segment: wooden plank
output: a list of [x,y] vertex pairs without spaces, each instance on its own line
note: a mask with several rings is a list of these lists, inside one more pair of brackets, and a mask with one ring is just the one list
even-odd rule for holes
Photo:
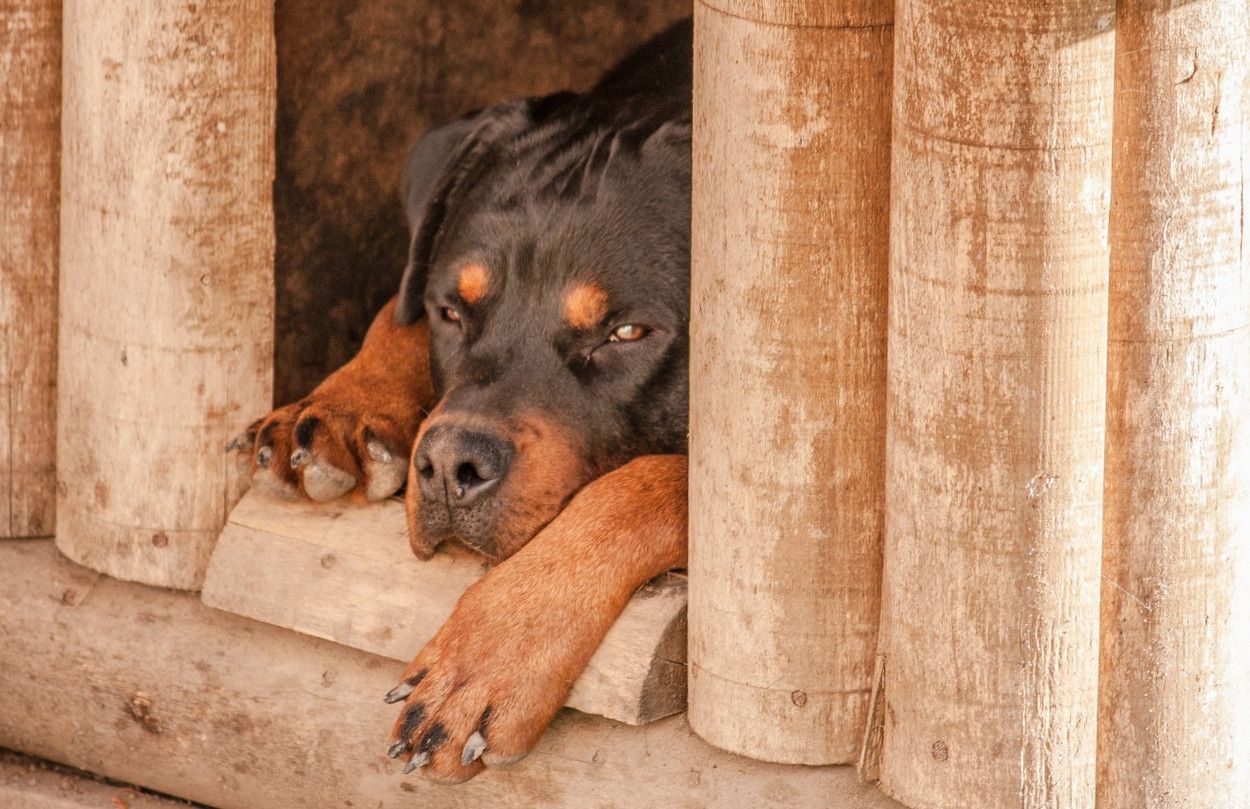
[[934,809],[980,806],[1026,809],[1083,809],[1094,805],[1103,467],[1114,12],[1113,0],[988,4],[976,0],[901,0],[896,6],[889,300],[889,369],[882,633],[884,718],[880,773],[882,788],[909,805]]
[[[409,661],[447,618],[459,597],[486,569],[480,559],[452,546],[424,562],[415,558],[409,549],[402,501],[392,500],[368,506],[337,503],[288,502],[251,490],[235,508],[213,554],[201,595],[207,605],[397,660]],[[686,580],[682,574],[668,573],[642,588],[615,623],[569,695],[568,706],[635,725],[679,712],[685,707],[685,624]]]
[[775,761],[814,764],[854,762],[863,736],[879,622],[883,522],[890,139],[892,0],[702,0],[695,5],[695,27],[690,412],[691,725],[707,740],[731,751]]
[[273,212],[275,68],[272,1],[239,0],[217,3],[151,3],[144,0],[66,0],[64,7],[64,77],[57,458],[57,542],[62,551],[81,563],[119,578],[198,590],[214,542],[242,489],[234,463],[221,449],[239,429],[271,406],[273,337]]
[[0,0],[0,161],[0,537],[50,536],[53,531],[55,507],[55,439],[58,235],[59,218],[61,1],[57,0]]
[[[697,739],[679,716],[635,727],[564,710],[531,755],[509,770],[489,771],[465,785],[445,787],[400,774],[403,763],[384,757],[385,740],[395,714],[380,698],[400,675],[400,663],[205,607],[192,595],[92,575],[61,558],[47,540],[0,543],[0,745],[223,809],[389,809],[418,806],[570,809],[651,807],[741,809],[808,806],[835,809],[899,809],[897,804],[858,784],[851,768],[772,765],[721,752]],[[81,598],[66,604],[61,593],[73,588]]]
[[1190,809],[1250,806],[1250,260],[1246,189],[1250,178],[1250,46],[1250,8],[1244,0],[1206,0],[1178,5],[1129,0],[1117,4],[1109,339],[1107,455],[1104,520],[1101,671],[1098,726],[1098,806],[1102,809]]

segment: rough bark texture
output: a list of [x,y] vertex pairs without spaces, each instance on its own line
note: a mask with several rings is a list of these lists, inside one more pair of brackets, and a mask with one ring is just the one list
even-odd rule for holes
[[0,542],[0,661],[0,745],[224,809],[393,809],[401,807],[574,809],[836,807],[843,809],[901,809],[874,789],[858,785],[850,768],[813,768],[767,764],[720,752],[701,742],[677,716],[637,728],[569,711],[562,712],[531,755],[508,770],[489,771],[463,786],[446,787],[399,773],[404,763],[385,757],[386,736],[396,712],[380,698],[398,679],[402,664],[207,608],[192,595],[111,580],[77,567],[60,557],[48,542]]
[[103,4],[68,0],[65,5],[59,390],[57,544],[70,558],[119,578],[181,588],[199,586],[211,548],[238,493],[239,481],[223,446],[246,422],[266,409],[271,399],[273,305],[272,220],[274,69],[271,4],[257,0],[180,4],[121,0]]
[[278,60],[278,174],[275,188],[277,308],[275,401],[285,404],[302,396],[355,353],[374,314],[395,293],[406,257],[408,237],[397,188],[405,151],[423,130],[502,99],[588,86],[621,55],[669,22],[690,13],[690,0],[428,0],[342,0],[328,5],[320,0],[278,0],[275,7]]
[[1244,0],[1161,3],[1132,0],[1118,4],[1111,238],[1110,329],[1098,804],[1103,809],[1190,809],[1246,806],[1250,796],[1250,255],[1246,251],[1247,76],[1250,22]]
[[1021,809],[1085,809],[1094,799],[1104,427],[1114,2],[1110,0],[988,5],[972,0],[902,0],[897,7],[893,142],[885,575],[883,596],[884,718],[881,779],[886,791],[913,807],[1011,806]]
[[57,0],[0,0],[0,153],[0,538],[52,535],[55,509],[55,414],[57,281],[60,144],[61,3]]
[[811,2],[700,3],[696,8],[691,400],[690,723],[703,738],[726,749],[766,760],[813,764],[854,761],[866,712],[879,614],[885,421],[885,354],[892,3]]

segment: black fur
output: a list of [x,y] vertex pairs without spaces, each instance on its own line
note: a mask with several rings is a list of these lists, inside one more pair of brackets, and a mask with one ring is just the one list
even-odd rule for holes
[[[491,106],[425,135],[412,150],[404,176],[404,197],[413,236],[395,318],[403,324],[430,317],[432,374],[447,409],[505,419],[534,410],[548,415],[577,440],[588,467],[600,475],[642,454],[686,452],[690,202],[691,26],[688,20],[669,29],[626,58],[585,95],[567,93]],[[592,282],[607,291],[611,311],[604,323],[588,330],[573,329],[562,318],[562,294],[577,282]],[[457,292],[457,272],[469,260],[489,267],[493,284],[484,300],[471,307]],[[613,328],[626,324],[646,325],[650,332],[637,342],[609,342]],[[461,314],[460,323],[448,322],[441,313],[448,306]]]

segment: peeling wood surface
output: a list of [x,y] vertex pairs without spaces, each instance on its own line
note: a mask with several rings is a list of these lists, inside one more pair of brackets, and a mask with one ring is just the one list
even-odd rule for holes
[[[564,710],[531,755],[509,770],[488,772],[465,785],[446,787],[399,775],[402,764],[383,755],[395,710],[380,699],[400,675],[402,664],[205,607],[192,595],[99,577],[64,560],[47,541],[0,542],[0,735],[3,746],[223,809],[311,809],[434,806],[444,809],[531,807],[621,809],[650,807],[740,809],[821,806],[843,809],[900,809],[896,803],[857,782],[852,768],[771,765],[718,751],[699,740],[677,716],[636,728]],[[86,596],[76,604],[64,603],[59,594],[74,587]],[[136,720],[135,700],[141,696],[147,721]]]
[[[486,570],[481,560],[454,546],[443,548],[430,561],[419,561],[409,549],[403,504],[397,499],[366,506],[279,501],[252,489],[236,506],[213,554],[202,593],[204,604],[403,662],[414,657],[448,617],[462,592]],[[571,691],[567,706],[631,724],[642,724],[684,710],[686,690],[686,581],[683,575],[668,572],[641,589],[615,623]]]
[[876,649],[880,591],[885,427],[885,350],[890,128],[891,2],[753,2],[696,4],[690,421],[691,726],[713,745],[766,760],[813,764],[854,762],[862,740]]
[[1101,809],[1189,809],[1250,806],[1250,269],[1245,212],[1250,114],[1245,93],[1250,91],[1250,21],[1244,0],[1206,0],[1181,5],[1131,1],[1118,3],[1111,240],[1109,384],[1103,592],[1098,804]]
[[990,5],[968,0],[901,0],[896,9],[892,192],[885,574],[883,595],[884,709],[881,786],[903,803],[923,809],[989,806],[1025,809],[1086,809],[1094,804],[1100,565],[1106,373],[1108,232],[1115,4],[1110,0]]
[[175,4],[127,0],[105,3],[70,0],[65,4],[57,519],[57,544],[78,562],[120,578],[179,588],[198,589],[215,539],[241,489],[224,444],[253,418],[267,410],[272,397],[274,89],[273,6],[260,0]]
[[49,536],[53,533],[55,510],[55,409],[60,143],[61,3],[57,0],[0,0],[0,161],[0,538]]

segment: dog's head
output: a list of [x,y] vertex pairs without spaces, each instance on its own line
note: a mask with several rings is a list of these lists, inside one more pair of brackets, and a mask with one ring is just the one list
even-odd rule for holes
[[563,95],[493,107],[428,134],[413,148],[405,173],[405,197],[413,238],[396,314],[400,323],[429,319],[431,371],[440,400],[421,428],[411,459],[407,496],[411,544],[418,555],[427,556],[444,540],[455,539],[494,559],[504,559],[525,544],[589,481],[641,454],[685,452],[687,425],[690,161],[689,121],[669,115],[633,116],[623,124],[617,115],[569,114],[579,97]]

